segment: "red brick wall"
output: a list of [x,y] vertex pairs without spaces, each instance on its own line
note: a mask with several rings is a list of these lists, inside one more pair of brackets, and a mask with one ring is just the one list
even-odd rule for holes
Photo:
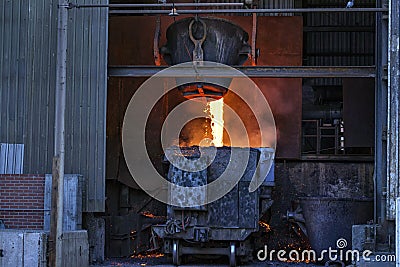
[[44,210],[44,199],[45,177],[44,175],[38,175],[24,174],[20,175],[10,174],[2,174],[0,177],[0,219],[4,221],[7,229],[43,229]]

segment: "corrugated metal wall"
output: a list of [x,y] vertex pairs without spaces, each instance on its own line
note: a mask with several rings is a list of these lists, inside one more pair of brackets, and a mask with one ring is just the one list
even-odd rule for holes
[[[54,151],[54,100],[56,52],[57,0],[1,0],[0,6],[0,143],[25,144],[23,173],[51,173],[52,159]],[[69,17],[67,89],[65,172],[82,174],[87,180],[85,211],[103,211],[105,190],[105,138],[106,90],[108,12],[107,8],[96,9],[71,9]],[[79,4],[107,4],[109,0],[79,0]]]
[[[374,65],[374,51],[375,35],[374,31],[375,25],[375,13],[356,12],[324,13],[304,13],[304,28],[305,32],[304,39],[304,65],[315,66],[367,66]],[[346,1],[338,0],[327,1],[321,0],[307,0],[303,3],[303,7],[310,8],[319,8],[317,7],[331,8],[346,7]],[[341,79],[314,79],[314,85],[341,85]],[[355,7],[375,7],[375,0],[366,0],[364,1],[355,1]],[[322,29],[329,26],[330,31]]]
[[56,25],[56,7],[50,0],[30,1],[1,0],[0,5],[0,113],[0,143],[25,144],[23,173],[37,173],[50,172],[54,145],[53,134],[55,71]]
[[[69,89],[67,93],[66,133],[65,161],[65,173],[81,173],[87,178],[86,206],[88,211],[104,211],[105,181],[105,155],[106,127],[105,123],[106,115],[107,81],[108,8],[87,8],[85,9],[71,9],[69,13],[69,20],[67,85]],[[108,4],[108,0],[78,0],[76,4]]]
[[63,233],[62,242],[62,255],[63,261],[61,267],[68,267],[72,266],[85,267],[89,267],[89,251],[88,234],[86,230],[81,230],[77,231],[67,231]]
[[[293,8],[296,0],[253,0],[253,3],[257,5],[257,8],[269,9],[272,8],[278,9],[289,8]],[[210,3],[245,3],[248,1],[242,0],[210,0],[206,1],[200,1],[201,3],[205,2]],[[240,7],[229,7],[229,9],[239,8],[242,8]],[[221,9],[227,7],[220,7]]]
[[[259,3],[258,8],[267,9],[280,9],[295,8],[295,0],[260,0]],[[293,13],[262,13],[259,15],[270,16],[293,16]]]
[[[296,1],[300,1],[298,0],[253,0],[253,3],[258,7],[256,8],[267,9],[278,9],[295,8],[296,2]],[[244,0],[208,0],[210,1],[205,1],[203,2],[214,3],[246,3],[246,1]],[[258,16],[293,16],[293,13],[258,13]],[[244,14],[236,13],[231,15],[239,16],[241,15],[245,16],[249,16],[249,14]],[[229,7],[229,9],[238,9],[243,8],[238,6],[239,7]],[[216,7],[216,9],[224,9],[227,7]]]

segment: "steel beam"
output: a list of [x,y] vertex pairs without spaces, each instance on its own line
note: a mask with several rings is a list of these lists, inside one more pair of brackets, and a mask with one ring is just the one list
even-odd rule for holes
[[374,158],[373,156],[363,155],[326,155],[321,154],[317,155],[302,155],[301,158],[302,161],[310,161],[323,162],[327,161],[332,162],[343,162],[347,161],[356,162],[374,162]]
[[[374,78],[376,74],[375,66],[362,66],[336,67],[326,66],[304,67],[281,66],[277,67],[263,66],[237,66],[236,69],[240,71],[245,75],[249,77],[270,78],[333,78],[337,77],[364,78]],[[149,77],[167,68],[168,67],[148,66],[109,66],[108,71],[108,77]],[[227,70],[221,70],[214,67],[202,67],[205,72],[204,76],[211,77],[232,77],[231,73],[224,72]],[[182,68],[182,71],[174,72],[173,77],[185,77],[192,76],[194,73],[186,68]],[[158,74],[168,77],[172,77],[171,73],[166,72],[165,74]]]
[[236,6],[241,7],[245,4],[241,3],[169,3],[161,4],[163,3],[157,4],[113,4],[103,5],[97,4],[99,5],[93,4],[75,4],[71,3],[67,6],[70,8],[125,8],[163,8],[168,7],[166,8],[179,7],[221,7],[219,6],[226,7],[232,7]]
[[[389,10],[386,8],[291,8],[289,9],[214,9],[192,10],[177,10],[177,14],[213,14],[236,13],[242,14],[263,13],[313,13],[332,12],[336,13],[341,12],[350,12],[348,13],[357,12],[386,12]],[[109,13],[112,14],[164,14],[168,15],[172,10],[160,10],[150,9],[148,10],[110,10]]]
[[[376,31],[375,60],[376,68],[375,91],[375,147],[374,180],[374,184],[375,188],[374,193],[376,210],[375,211],[375,223],[382,224],[386,230],[386,225],[385,221],[386,217],[386,202],[387,172],[387,113],[388,105],[387,101],[388,93],[387,68],[388,62],[388,19],[382,14],[378,13],[376,16]],[[388,6],[387,0],[377,0],[376,5],[377,7]]]
[[[395,234],[395,241],[396,263],[396,267],[400,267],[400,227],[396,227]],[[395,215],[396,215],[395,225],[398,226],[400,225],[400,197],[396,199],[396,211]]]

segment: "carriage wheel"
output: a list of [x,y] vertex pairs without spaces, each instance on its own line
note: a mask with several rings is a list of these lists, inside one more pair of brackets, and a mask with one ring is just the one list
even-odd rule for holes
[[173,249],[172,254],[173,264],[177,266],[181,265],[181,261],[180,250],[179,240],[175,239],[173,241]]
[[232,242],[230,243],[230,247],[229,262],[231,267],[235,267],[236,265],[236,246],[234,242]]

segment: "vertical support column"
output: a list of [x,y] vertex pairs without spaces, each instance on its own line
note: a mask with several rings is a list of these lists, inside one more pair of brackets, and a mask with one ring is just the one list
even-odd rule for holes
[[[395,244],[396,248],[395,252],[396,258],[396,267],[400,267],[400,227],[396,227],[396,233]],[[397,226],[400,225],[400,198],[397,198],[396,201],[396,218],[395,222]]]
[[399,112],[400,94],[399,86],[400,62],[399,40],[400,18],[400,1],[396,0],[389,0],[389,44],[388,67],[388,93],[387,97],[388,105],[387,114],[388,118],[387,123],[388,127],[387,136],[387,178],[388,176],[386,194],[387,198],[386,207],[386,220],[395,220],[396,212],[396,200],[399,195],[400,162],[399,146],[400,124]]
[[257,15],[258,14],[254,13],[252,15],[252,25],[251,48],[251,54],[252,66],[256,66],[257,64],[256,46],[257,25]]
[[[386,198],[384,192],[386,192],[387,174],[386,162],[387,148],[387,92],[388,88],[387,83],[388,46],[388,17],[381,13],[376,13],[376,52],[375,63],[376,67],[375,94],[375,164],[374,168],[375,196],[375,222],[381,224],[384,222],[386,215]],[[388,5],[388,0],[377,0],[377,7],[380,8]]]
[[57,47],[56,76],[55,109],[55,127],[54,131],[55,139],[55,152],[53,160],[53,169],[51,217],[50,239],[51,243],[50,258],[50,266],[54,266],[58,267],[62,266],[63,261],[62,256],[63,213],[64,162],[65,148],[65,117],[66,95],[66,80],[67,58],[67,40],[68,10],[68,0],[58,0]]

